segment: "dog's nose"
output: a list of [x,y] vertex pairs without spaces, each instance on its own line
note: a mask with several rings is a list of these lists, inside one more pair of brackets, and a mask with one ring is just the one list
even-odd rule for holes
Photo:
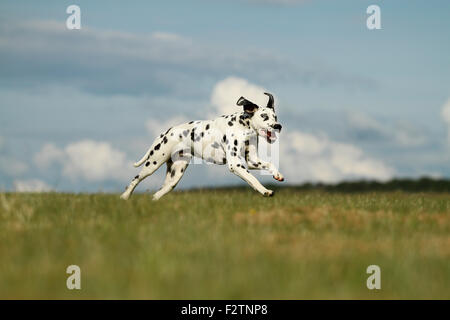
[[277,130],[281,131],[282,127],[280,124],[276,124],[272,127],[276,130]]

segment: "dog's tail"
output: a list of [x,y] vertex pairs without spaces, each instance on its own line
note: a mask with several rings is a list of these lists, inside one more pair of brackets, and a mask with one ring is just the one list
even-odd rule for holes
[[149,148],[145,155],[138,161],[133,164],[135,166],[133,167],[138,167],[142,165],[149,157],[150,151],[151,153],[152,148]]

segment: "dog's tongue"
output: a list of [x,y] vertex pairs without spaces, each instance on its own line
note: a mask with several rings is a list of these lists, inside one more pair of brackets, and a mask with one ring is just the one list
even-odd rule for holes
[[272,136],[271,131],[267,131],[267,135],[270,139],[271,138],[271,134]]

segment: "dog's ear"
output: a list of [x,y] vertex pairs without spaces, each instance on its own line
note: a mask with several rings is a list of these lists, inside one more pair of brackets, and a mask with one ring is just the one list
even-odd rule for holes
[[274,110],[274,98],[272,94],[268,93],[263,93],[269,97],[269,99],[267,104],[267,108],[270,108]]
[[238,100],[236,104],[239,106],[243,106],[244,111],[249,114],[252,115],[258,108],[258,106],[257,105],[241,96]]

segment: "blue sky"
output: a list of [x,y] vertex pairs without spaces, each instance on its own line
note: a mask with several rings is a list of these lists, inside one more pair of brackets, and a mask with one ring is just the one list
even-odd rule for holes
[[[128,165],[141,156],[162,127],[179,121],[204,118],[218,110],[224,110],[227,97],[212,98],[226,91],[233,100],[252,89],[268,90],[276,95],[278,115],[285,128],[280,136],[280,170],[291,184],[312,181],[332,182],[362,178],[383,180],[394,177],[450,176],[449,152],[450,104],[450,2],[405,0],[390,1],[272,0],[204,1],[76,1],[1,1],[0,6],[0,159],[0,188],[7,190],[120,191],[136,171]],[[227,169],[193,164],[180,184],[180,188],[241,183],[239,179],[227,173]],[[75,3],[81,7],[81,30],[65,29],[66,7]],[[381,7],[381,30],[367,30],[366,25],[366,7],[375,3]],[[162,181],[162,169],[140,189],[155,189]],[[259,177],[265,182],[272,181],[267,177]]]

